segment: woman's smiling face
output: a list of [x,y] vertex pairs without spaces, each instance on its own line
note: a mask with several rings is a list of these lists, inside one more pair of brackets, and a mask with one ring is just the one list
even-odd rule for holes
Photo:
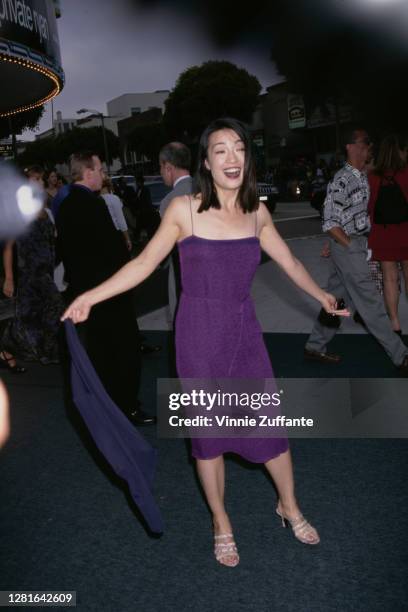
[[219,188],[229,190],[235,190],[241,187],[243,180],[245,164],[245,147],[243,142],[235,131],[231,129],[222,129],[211,134],[208,141],[207,157],[205,161],[205,166],[211,173],[215,185]]

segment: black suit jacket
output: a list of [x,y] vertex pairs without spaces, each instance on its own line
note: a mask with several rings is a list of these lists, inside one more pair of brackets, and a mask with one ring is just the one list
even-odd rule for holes
[[102,198],[84,187],[74,184],[69,194],[62,203],[57,217],[58,249],[65,268],[66,279],[69,284],[68,292],[70,299],[106,280],[130,259],[129,258],[121,232],[117,231],[114,226],[105,202]]
[[152,200],[149,188],[144,186],[142,188],[137,190],[137,205],[139,210],[152,207]]

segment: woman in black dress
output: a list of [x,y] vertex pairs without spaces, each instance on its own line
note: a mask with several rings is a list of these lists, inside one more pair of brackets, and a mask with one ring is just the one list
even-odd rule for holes
[[[8,324],[2,338],[2,348],[15,354],[23,360],[40,362],[46,364],[58,362],[58,347],[57,336],[59,325],[59,318],[63,308],[62,299],[54,282],[53,277],[55,262],[55,228],[44,208],[30,227],[27,233],[16,241],[18,280],[16,295],[16,310],[14,319]],[[30,181],[37,182],[43,189],[42,168],[34,167],[29,170],[27,175]]]

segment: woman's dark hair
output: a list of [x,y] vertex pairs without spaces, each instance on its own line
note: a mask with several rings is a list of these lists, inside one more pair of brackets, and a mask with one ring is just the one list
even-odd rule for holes
[[243,181],[238,194],[238,204],[244,212],[252,212],[258,209],[259,205],[256,186],[256,172],[249,132],[243,123],[233,118],[220,118],[210,123],[201,135],[198,153],[198,164],[196,176],[197,189],[195,195],[201,192],[201,203],[197,212],[200,213],[212,207],[219,209],[220,205],[211,173],[204,164],[208,154],[209,137],[216,131],[227,129],[233,130],[243,142],[245,149],[245,160]]
[[51,168],[45,172],[44,178],[48,186],[48,184],[49,178],[52,173],[55,173],[57,176],[58,178],[58,174],[55,168]]
[[408,143],[406,138],[395,134],[390,134],[382,139],[380,146],[376,162],[374,173],[381,176],[386,172],[390,170],[395,172],[404,168],[406,164],[401,158],[400,152],[407,148]]

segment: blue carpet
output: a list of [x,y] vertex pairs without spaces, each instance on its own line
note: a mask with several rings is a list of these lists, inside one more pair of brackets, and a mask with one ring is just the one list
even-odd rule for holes
[[[227,503],[242,560],[234,570],[220,566],[213,560],[210,517],[199,491],[186,441],[157,439],[153,428],[144,429],[147,438],[159,448],[159,466],[154,491],[166,522],[166,532],[160,539],[148,536],[122,484],[114,477],[89,440],[78,419],[64,405],[61,373],[58,367],[30,364],[30,372],[22,377],[5,376],[12,400],[12,437],[1,453],[0,484],[2,502],[0,508],[1,539],[0,590],[76,590],[79,610],[125,612],[129,611],[294,612],[402,612],[408,609],[407,496],[408,447],[405,440],[292,440],[291,445],[294,459],[298,498],[305,514],[318,528],[323,542],[316,548],[301,545],[274,515],[276,493],[263,469],[232,458],[227,459]],[[337,373],[342,376],[393,375],[393,368],[371,338],[337,336],[331,348],[343,352],[345,359]],[[316,364],[303,364],[301,357],[305,336],[275,333],[266,337],[277,376],[316,376]],[[167,352],[145,357],[141,397],[147,408],[154,410],[155,380],[168,372]],[[148,341],[167,343],[166,333],[148,332]]]

